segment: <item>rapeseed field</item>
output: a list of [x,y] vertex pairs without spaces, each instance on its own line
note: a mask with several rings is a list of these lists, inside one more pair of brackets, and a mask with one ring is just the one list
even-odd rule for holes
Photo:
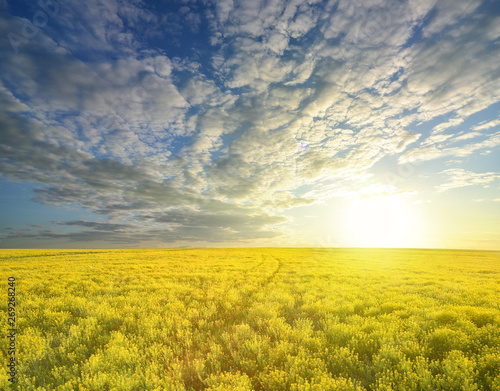
[[9,277],[16,278],[16,342],[17,382],[13,385],[7,380],[8,338],[1,338],[0,390],[138,390],[196,390],[227,391],[266,390],[321,391],[500,390],[500,253],[467,251],[352,249],[288,249],[71,250],[0,250],[1,302],[3,336],[7,335],[7,294]]

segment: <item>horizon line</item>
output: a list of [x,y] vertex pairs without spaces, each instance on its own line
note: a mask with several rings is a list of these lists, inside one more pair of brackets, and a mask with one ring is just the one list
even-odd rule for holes
[[58,248],[45,248],[41,247],[25,248],[18,247],[6,248],[0,248],[0,251],[5,250],[55,250],[53,251],[62,250],[86,251],[113,250],[194,250],[227,249],[315,249],[358,250],[408,250],[431,251],[469,251],[500,252],[500,249],[493,250],[493,249],[456,248],[401,247],[358,247],[336,246],[322,246],[318,247],[310,246],[267,246],[245,247],[232,247],[228,246],[218,247],[188,247],[185,246],[181,247],[101,247],[91,247],[87,248],[79,247],[70,247],[66,248],[62,247]]

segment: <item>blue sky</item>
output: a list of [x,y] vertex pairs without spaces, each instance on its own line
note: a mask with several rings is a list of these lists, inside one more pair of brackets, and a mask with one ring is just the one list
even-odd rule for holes
[[495,0],[321,1],[189,1],[150,2],[107,0],[0,1],[0,219],[0,247],[77,247],[276,246],[365,246],[500,249],[500,7]]

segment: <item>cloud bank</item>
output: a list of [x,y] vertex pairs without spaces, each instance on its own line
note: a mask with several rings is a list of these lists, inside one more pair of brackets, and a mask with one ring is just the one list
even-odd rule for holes
[[[499,119],[479,122],[457,133],[458,126],[499,102],[500,18],[491,1],[441,0],[394,2],[380,1],[178,1],[161,15],[142,1],[94,0],[86,2],[52,0],[28,5],[22,17],[12,3],[2,8],[0,28],[2,60],[0,64],[0,172],[5,179],[38,183],[33,199],[41,204],[82,206],[102,221],[56,221],[55,228],[78,228],[78,232],[43,229],[29,233],[7,233],[3,239],[28,238],[150,243],[239,242],[277,238],[287,234],[283,211],[370,184],[371,168],[385,157],[394,157],[400,164],[463,156],[497,148],[500,143]],[[451,170],[452,181],[439,186],[439,191],[491,180],[491,174],[470,181],[461,170]],[[308,196],[301,196],[300,187],[314,187]],[[324,183],[337,183],[335,193]]]

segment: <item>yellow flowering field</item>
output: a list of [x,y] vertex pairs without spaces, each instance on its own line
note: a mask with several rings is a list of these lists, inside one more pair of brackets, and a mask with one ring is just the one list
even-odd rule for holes
[[[138,390],[200,390],[223,391],[270,390],[317,391],[500,390],[500,252],[428,250],[333,249],[279,249],[66,250],[0,250],[1,306],[2,320],[0,390]],[[9,316],[11,309],[9,283],[15,280],[15,334],[16,383],[10,383],[8,369],[11,346]]]

